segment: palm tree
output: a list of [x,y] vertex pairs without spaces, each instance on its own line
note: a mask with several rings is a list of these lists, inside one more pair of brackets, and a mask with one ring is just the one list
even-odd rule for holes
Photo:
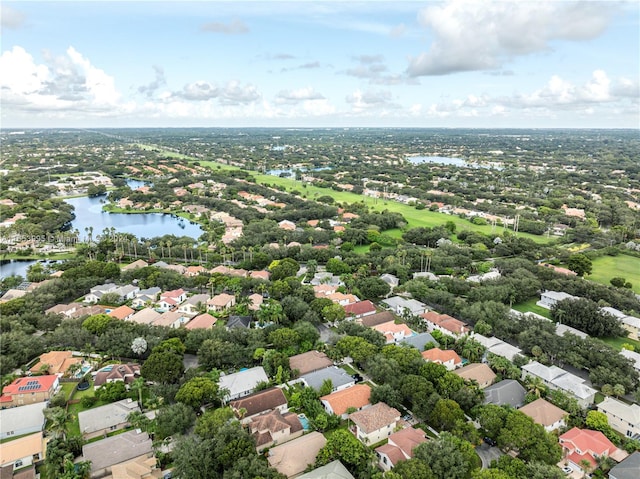
[[591,463],[590,461],[586,459],[582,459],[579,464],[579,465],[583,472],[583,478],[586,478],[588,474],[592,467]]
[[539,377],[527,376],[525,382],[526,388],[527,386],[527,391],[532,393],[539,398],[542,394],[546,395],[547,388],[543,381]]
[[57,437],[62,437],[63,440],[66,440],[66,424],[71,420],[71,414],[67,410],[60,407],[46,408],[43,412],[49,426],[49,430]]

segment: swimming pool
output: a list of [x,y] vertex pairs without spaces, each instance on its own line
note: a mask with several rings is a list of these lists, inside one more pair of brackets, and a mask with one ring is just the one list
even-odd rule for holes
[[306,414],[299,414],[298,417],[305,431],[309,431],[310,430],[310,426],[309,421],[305,415]]

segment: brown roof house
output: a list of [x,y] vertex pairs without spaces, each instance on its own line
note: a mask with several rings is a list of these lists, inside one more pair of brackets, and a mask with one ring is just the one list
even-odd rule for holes
[[12,465],[14,470],[35,464],[45,459],[45,448],[42,431],[0,444],[0,467]]
[[15,380],[10,384],[4,387],[0,399],[0,407],[5,408],[30,404],[47,401],[57,392],[59,385],[59,379],[57,375],[47,375],[43,376],[23,377]]
[[140,376],[140,365],[133,363],[129,363],[125,364],[114,364],[106,366],[98,370],[94,378],[94,388],[96,389],[106,383],[111,382],[122,381],[126,384],[131,384],[136,378]]
[[112,479],[160,479],[163,477],[162,470],[157,467],[157,461],[155,457],[146,457],[142,456],[132,460],[112,466]]
[[376,454],[379,459],[379,465],[383,471],[388,471],[395,466],[398,462],[413,458],[413,451],[418,445],[427,441],[424,431],[412,428],[406,428],[390,435],[388,439],[388,443],[375,449]]
[[526,415],[532,418],[534,422],[543,426],[548,433],[566,426],[565,419],[569,414],[569,413],[541,398],[540,398],[520,408],[519,410]]
[[250,419],[249,426],[250,431],[256,442],[256,449],[259,451],[269,447],[277,443],[283,443],[301,436],[304,432],[303,427],[298,417],[295,413],[287,412],[283,414],[277,409],[267,413],[258,415]]
[[333,362],[328,357],[325,353],[313,350],[308,352],[292,356],[289,359],[290,367],[291,371],[297,371],[299,375],[303,375],[326,368],[326,367],[333,366]]
[[109,316],[120,320],[126,320],[130,318],[137,312],[125,304],[114,309],[108,313]]
[[468,381],[475,381],[481,389],[483,389],[491,385],[497,376],[488,365],[481,363],[472,363],[454,371],[455,374]]
[[443,350],[439,348],[432,348],[421,353],[423,358],[427,361],[432,362],[443,365],[450,371],[452,371],[458,367],[462,365],[462,361],[458,354],[453,350]]
[[207,313],[203,313],[195,317],[190,321],[186,324],[185,328],[188,330],[199,329],[208,329],[212,328],[215,323],[217,322],[217,318]]
[[349,419],[355,424],[355,429],[356,436],[360,441],[366,445],[377,443],[385,439],[393,433],[397,424],[401,417],[400,412],[383,402],[380,402],[370,407],[349,415]]
[[234,295],[224,293],[215,296],[207,301],[207,306],[209,310],[220,311],[233,307],[236,303],[236,299]]
[[321,433],[314,431],[286,443],[271,448],[269,451],[268,461],[270,466],[274,468],[279,472],[290,478],[294,477],[302,473],[310,465],[314,463],[320,450],[326,445],[326,439]]
[[49,374],[58,375],[62,376],[66,373],[71,365],[81,363],[83,358],[73,357],[72,351],[51,351],[40,355],[39,360],[29,371],[33,374],[43,373],[43,371]]
[[250,422],[251,418],[260,414],[275,410],[285,413],[288,409],[287,399],[280,388],[273,387],[230,402],[230,406],[236,415],[244,423]]
[[396,317],[392,313],[387,311],[382,312],[373,314],[360,318],[360,324],[367,327],[373,327],[381,324],[395,321]]
[[357,384],[348,388],[321,397],[320,400],[328,414],[334,414],[339,416],[343,419],[346,419],[348,415],[347,411],[351,408],[355,408],[357,410],[361,410],[370,405],[371,387],[365,384]]

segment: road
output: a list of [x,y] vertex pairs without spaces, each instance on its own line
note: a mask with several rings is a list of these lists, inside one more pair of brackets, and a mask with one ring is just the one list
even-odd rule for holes
[[491,447],[487,444],[483,443],[475,449],[482,462],[482,468],[485,469],[490,466],[491,461],[498,459],[499,457],[503,455],[502,451],[497,447]]

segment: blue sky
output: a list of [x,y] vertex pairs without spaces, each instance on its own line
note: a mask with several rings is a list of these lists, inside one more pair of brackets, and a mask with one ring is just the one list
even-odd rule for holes
[[579,127],[640,128],[640,6],[639,2],[549,1],[494,1],[464,0],[409,2],[296,1],[284,2],[265,1],[133,2],[2,2],[0,74],[2,127],[288,126],[491,127]]

